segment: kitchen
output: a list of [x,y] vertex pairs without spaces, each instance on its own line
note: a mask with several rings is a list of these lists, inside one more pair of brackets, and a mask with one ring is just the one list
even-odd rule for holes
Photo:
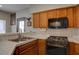
[[[8,26],[11,30],[12,29],[11,33],[7,32],[6,34],[0,34],[0,53],[1,55],[78,55],[79,53],[79,36],[78,38],[79,34],[79,31],[78,26],[79,28],[78,20],[79,22],[78,17],[79,19],[78,15],[79,11],[78,12],[79,6],[79,5],[73,5],[71,4],[67,5],[63,4],[57,5],[50,4],[52,5],[41,5],[43,4],[39,5],[39,4],[37,5],[28,5],[26,9],[22,9],[21,11],[16,12],[16,19],[10,18],[12,19],[14,19],[10,21],[11,28]],[[52,48],[51,48],[52,52],[49,51],[51,53],[46,53],[48,52],[49,49],[46,48],[49,46],[47,46],[50,40],[51,40],[50,38],[52,35],[52,40],[53,40],[52,43],[53,43],[54,40],[54,42],[58,42],[58,43],[57,43],[58,45],[55,45],[56,48],[57,46],[58,48],[54,49],[55,50],[57,51],[58,51],[58,52],[54,52],[53,51],[53,49],[53,48]],[[62,45],[67,42],[65,40],[64,42],[65,38],[68,42],[66,48],[67,48],[66,52],[63,48],[64,51],[62,52],[60,49],[62,48],[59,46],[58,41],[60,41],[62,39],[64,43],[62,43]],[[53,47],[54,46],[54,45],[55,44],[51,44],[50,43],[51,47]],[[24,24],[22,25],[20,23],[22,20]],[[15,14],[12,14],[11,16],[12,18],[12,15],[15,16]],[[63,54],[61,54],[61,53],[65,53]],[[30,7],[32,8],[27,8]],[[48,10],[46,10],[47,9],[48,7]],[[54,53],[55,53],[55,54],[52,54],[53,53]],[[57,50],[56,49],[58,49],[59,50]],[[59,54],[57,54],[57,53],[59,53]],[[38,7],[39,6],[39,9]],[[45,9],[44,8],[45,6]],[[7,29],[8,31],[8,28]],[[64,40],[63,39],[64,37]]]

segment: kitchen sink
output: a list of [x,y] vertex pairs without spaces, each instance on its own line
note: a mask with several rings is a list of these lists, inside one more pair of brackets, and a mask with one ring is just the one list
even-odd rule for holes
[[33,39],[32,37],[21,37],[23,38],[12,39],[8,41],[18,42],[25,41]]

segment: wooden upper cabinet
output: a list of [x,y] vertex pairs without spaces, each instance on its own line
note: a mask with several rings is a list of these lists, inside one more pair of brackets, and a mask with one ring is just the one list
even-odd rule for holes
[[67,15],[69,23],[69,28],[73,28],[74,26],[74,8],[67,8]]
[[55,10],[50,10],[52,11],[48,11],[48,19],[53,18],[57,18],[57,11]]
[[75,9],[75,16],[76,26],[74,27],[79,28],[79,6],[76,6]]
[[40,28],[47,28],[48,26],[48,22],[47,19],[48,21],[47,16],[47,12],[41,12],[40,15]]
[[62,9],[57,9],[57,18],[62,17],[66,17],[66,8],[60,8]]
[[35,28],[39,28],[40,25],[39,24],[40,22],[39,13],[35,13],[34,15],[33,13],[33,27]]
[[68,25],[69,25],[68,28],[75,28],[73,27],[79,28],[79,6],[75,6],[75,7],[61,8],[52,10],[46,11],[35,13],[33,15],[33,27],[36,28],[48,28],[48,19],[53,18],[67,17],[68,17],[68,22],[69,20]]

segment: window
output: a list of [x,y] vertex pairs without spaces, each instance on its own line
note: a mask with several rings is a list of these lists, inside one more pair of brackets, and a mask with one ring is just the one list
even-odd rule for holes
[[19,21],[19,32],[24,32],[24,21]]
[[23,32],[21,33],[25,32],[25,26],[26,20],[23,18],[19,18],[17,21],[17,32]]
[[0,33],[6,33],[6,20],[1,20],[0,18]]

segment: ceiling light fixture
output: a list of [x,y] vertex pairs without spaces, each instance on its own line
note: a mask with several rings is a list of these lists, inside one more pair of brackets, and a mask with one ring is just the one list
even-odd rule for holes
[[1,5],[0,5],[1,8],[3,6]]

